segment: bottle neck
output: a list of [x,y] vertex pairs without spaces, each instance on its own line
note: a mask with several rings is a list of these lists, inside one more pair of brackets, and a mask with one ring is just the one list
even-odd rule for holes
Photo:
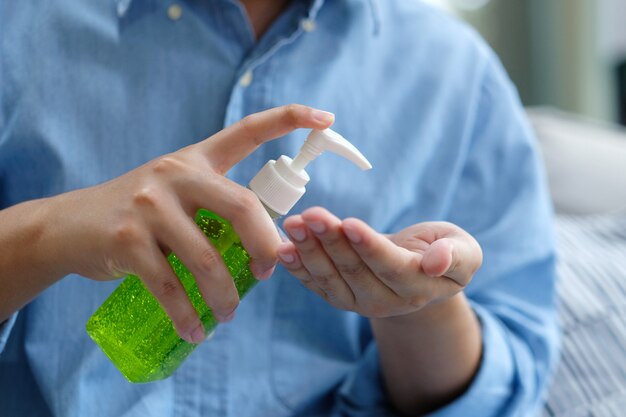
[[[265,204],[264,202],[260,200],[260,201],[264,208],[270,216],[272,220],[276,223],[276,221],[280,219],[282,216],[282,215],[276,212]],[[251,190],[251,186],[250,188],[249,184],[247,188]]]
[[272,219],[272,220],[276,221],[280,219],[282,216],[282,215],[276,212],[262,202],[261,203]]
[[263,203],[264,202],[261,202],[273,221],[281,239],[284,242],[289,242],[290,240],[286,233],[282,229],[279,224],[279,220],[283,216],[278,213],[274,211]]

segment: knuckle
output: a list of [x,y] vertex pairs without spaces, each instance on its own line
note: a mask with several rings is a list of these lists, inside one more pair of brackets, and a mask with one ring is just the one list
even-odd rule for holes
[[175,157],[171,155],[166,155],[156,159],[151,162],[151,170],[155,173],[161,175],[169,175],[181,169],[184,165],[180,160]]
[[233,217],[244,217],[249,215],[254,212],[259,211],[260,207],[260,202],[255,194],[250,190],[243,188],[236,196],[234,199],[233,210]]
[[366,273],[368,270],[367,266],[363,262],[359,262],[355,264],[337,264],[337,268],[341,275],[352,276],[360,276]]
[[398,281],[399,277],[401,276],[401,272],[400,269],[396,268],[392,268],[384,271],[380,271],[378,274],[379,277],[384,280],[390,282]]
[[313,257],[317,254],[318,254],[320,250],[314,243],[313,245],[310,241],[306,241],[301,243],[297,246],[300,253],[302,255],[306,258],[309,257]]
[[154,294],[159,298],[165,299],[172,298],[176,295],[179,289],[179,282],[174,278],[170,277],[163,279],[158,283],[157,287],[157,294]]
[[133,201],[136,206],[148,208],[155,208],[161,205],[163,198],[159,189],[155,187],[150,185],[146,185],[136,191],[133,195]]
[[430,243],[434,242],[437,238],[437,228],[435,222],[432,222],[423,224],[423,228],[415,233],[415,237],[422,240]]
[[335,290],[331,287],[325,287],[318,284],[317,288],[319,293],[322,297],[324,299],[328,302],[332,304],[334,304],[335,303],[337,299],[337,295]]
[[220,255],[217,251],[212,248],[202,251],[197,261],[197,266],[200,271],[206,274],[211,274],[219,264],[222,260]]
[[136,246],[142,242],[143,235],[142,228],[135,222],[131,220],[124,220],[115,225],[112,232],[114,243],[122,247]]
[[328,235],[323,236],[323,244],[328,247],[332,249],[334,249],[338,247],[341,248],[340,243],[341,245],[344,241],[344,237],[339,234],[331,233],[326,234]]
[[336,278],[335,274],[331,273],[326,273],[324,274],[318,274],[313,276],[313,278],[316,283],[320,288],[324,289],[325,292],[327,292],[332,288],[332,284],[333,282]]
[[291,104],[285,106],[285,113],[286,121],[289,126],[296,129],[299,125],[299,123],[302,107],[301,105],[296,104]]
[[368,239],[364,239],[361,244],[361,247],[359,251],[360,252],[362,257],[366,258],[370,258],[376,256],[378,253],[378,248]]
[[262,141],[261,141],[259,137],[256,133],[255,127],[258,117],[256,114],[252,114],[246,116],[239,121],[240,126],[246,137],[250,140],[256,145],[260,145]]
[[308,288],[309,288],[316,283],[315,282],[312,278],[313,277],[300,275],[299,274],[299,278],[300,282]]
[[255,209],[260,208],[260,202],[258,198],[254,192],[246,188],[243,188],[240,198],[240,201],[242,205],[248,208]]

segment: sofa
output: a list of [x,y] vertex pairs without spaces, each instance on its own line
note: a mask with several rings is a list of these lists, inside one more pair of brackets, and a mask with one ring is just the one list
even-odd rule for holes
[[548,108],[535,108],[527,110],[530,120],[537,134],[543,155],[556,213],[555,221],[558,243],[558,277],[557,288],[560,318],[563,332],[561,359],[543,410],[543,417],[619,417],[626,416],[626,130],[618,127],[587,120]]

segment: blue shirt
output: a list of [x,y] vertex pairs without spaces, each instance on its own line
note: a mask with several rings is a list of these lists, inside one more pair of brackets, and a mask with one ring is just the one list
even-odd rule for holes
[[[514,89],[491,51],[465,25],[414,0],[336,0],[294,1],[257,43],[241,6],[232,0],[182,1],[179,17],[170,0],[62,1],[0,3],[0,207],[96,184],[117,176],[153,158],[202,139],[253,112],[297,101],[337,113],[335,129],[355,144],[375,166],[365,174],[334,155],[326,155],[310,165],[308,192],[292,212],[320,204],[341,217],[357,216],[382,232],[393,232],[420,221],[447,220],[464,228],[478,240],[484,250],[484,264],[466,291],[481,322],[484,351],[479,372],[467,392],[432,416],[527,416],[536,411],[556,357],[557,341],[554,308],[554,247],[549,200],[534,141]],[[51,287],[4,324],[0,338],[0,415],[5,416],[374,416],[393,415],[381,381],[377,349],[367,320],[351,312],[336,311],[280,268],[269,281],[261,283],[243,301],[233,322],[219,327],[213,339],[201,345],[169,380],[141,385],[129,384],[85,333],[85,322],[117,285],[70,275]],[[295,154],[307,132],[297,131],[261,148],[228,173],[231,179],[245,185],[268,159]]]

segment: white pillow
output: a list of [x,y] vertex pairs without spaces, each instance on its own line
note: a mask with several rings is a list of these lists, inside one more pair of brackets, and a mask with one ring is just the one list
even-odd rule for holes
[[543,154],[554,204],[557,212],[582,214],[608,212],[626,208],[626,131],[613,126],[585,120],[556,110],[543,108],[528,109],[530,120],[537,134]]

